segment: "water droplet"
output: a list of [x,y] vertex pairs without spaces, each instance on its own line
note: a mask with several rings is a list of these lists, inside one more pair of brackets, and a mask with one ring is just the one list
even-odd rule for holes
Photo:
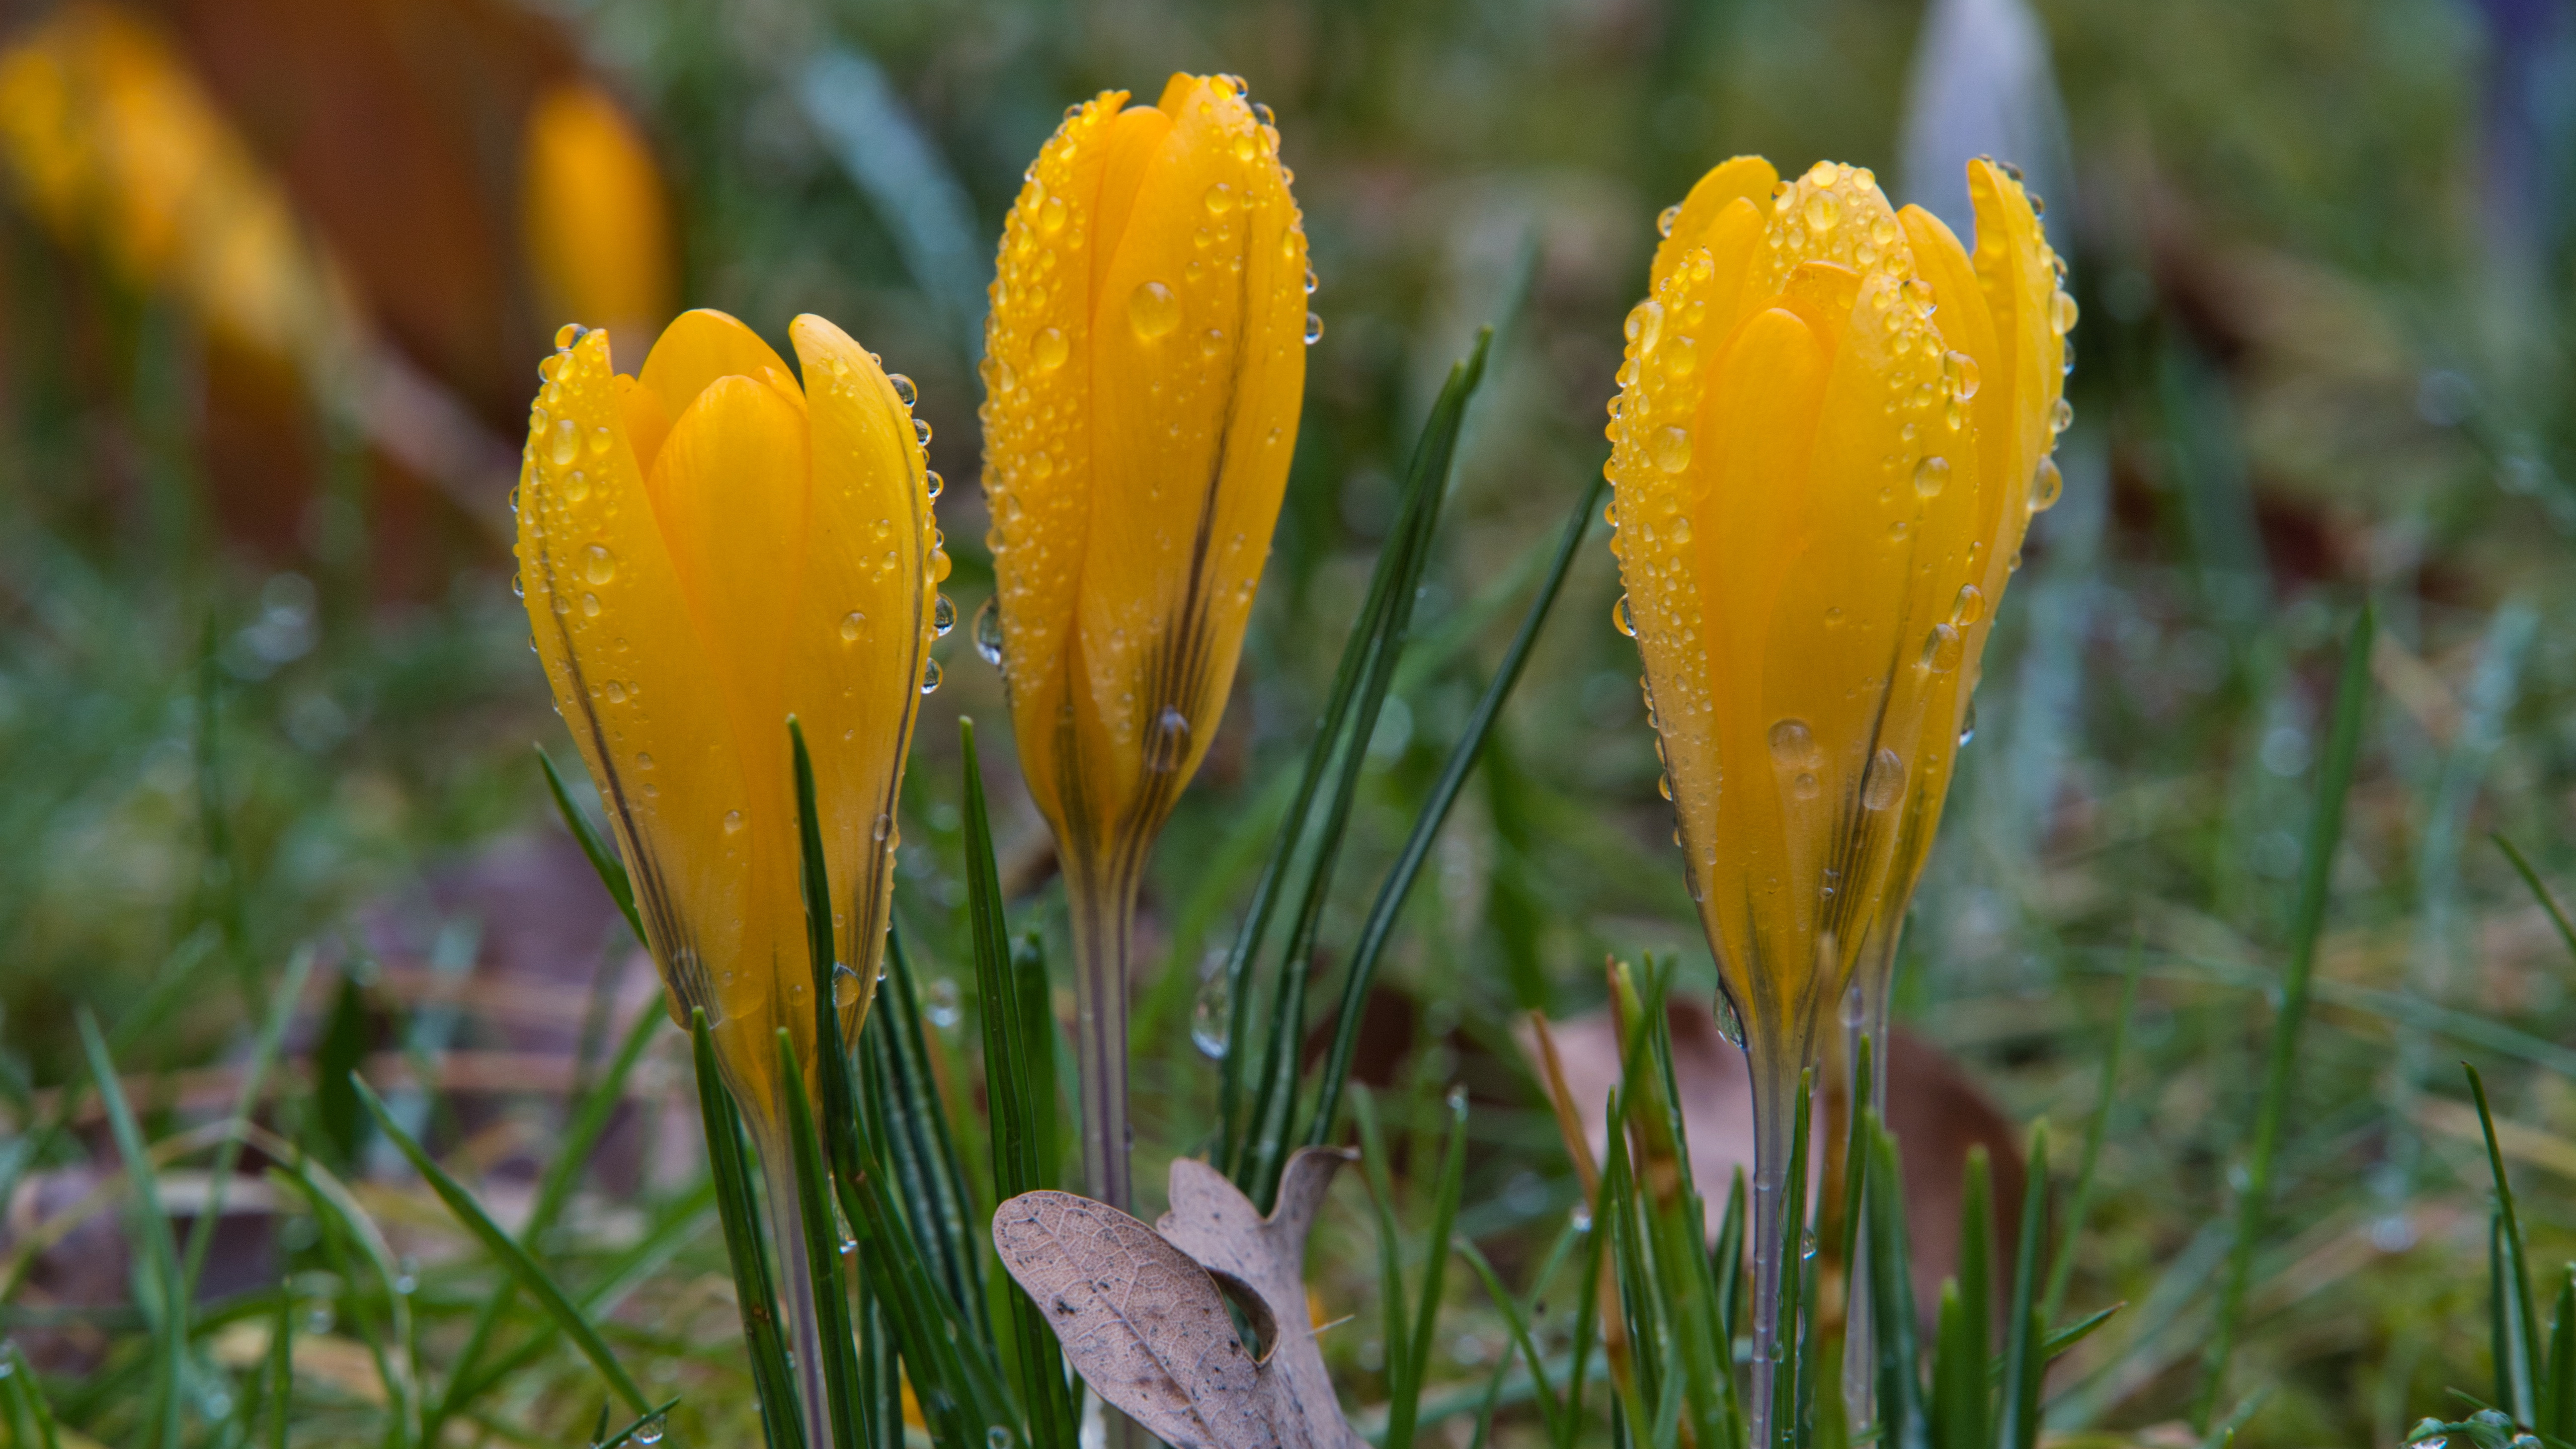
[[726,812],[722,822],[724,832],[728,835],[738,833],[744,826],[744,814],[739,808]]
[[936,595],[933,614],[933,628],[936,636],[945,637],[953,628],[955,621],[955,609],[953,603],[944,595]]
[[525,588],[524,579],[518,572],[514,571],[510,586],[514,598],[525,599]]
[[1658,793],[1663,800],[1670,801],[1674,799],[1674,793],[1671,779],[1669,773],[1659,772],[1657,780]]
[[569,466],[578,456],[582,447],[578,426],[571,418],[562,418],[553,427],[548,456],[556,467]]
[[1310,346],[1318,342],[1323,334],[1323,321],[1317,313],[1311,311],[1307,314],[1302,336],[1305,344]]
[[1668,474],[1678,474],[1689,468],[1693,451],[1691,435],[1686,429],[1676,426],[1668,426],[1656,432],[1650,446],[1651,459],[1659,470]]
[[1905,766],[1903,761],[1892,749],[1881,748],[1876,753],[1867,772],[1862,791],[1862,804],[1870,810],[1882,810],[1893,806],[1901,796],[1905,781]]
[[2063,491],[2063,475],[2053,457],[2043,457],[2034,474],[2029,501],[2029,510],[2034,514],[2048,509],[2058,503]]
[[611,450],[614,440],[611,430],[605,424],[594,428],[587,440],[586,446],[589,453],[594,457],[603,457]]
[[1642,356],[1654,352],[1661,341],[1661,330],[1665,315],[1662,305],[1652,298],[1638,304],[1632,311],[1623,330],[1628,338],[1635,343],[1638,354]]
[[1918,662],[1920,668],[1931,673],[1947,673],[1959,663],[1963,650],[1963,635],[1958,626],[1945,622],[1934,625],[1927,634]]
[[1775,722],[1768,732],[1768,743],[1776,764],[1781,768],[1789,770],[1814,770],[1823,764],[1823,754],[1809,726],[1802,719],[1787,717]]
[[1957,743],[1962,749],[1974,739],[1977,728],[1977,707],[1973,694],[1968,702],[1963,715],[1960,731],[1957,738]]
[[1221,949],[1210,952],[1200,971],[1200,982],[1193,1008],[1191,1034],[1193,1044],[1202,1055],[1213,1061],[1222,1061],[1228,1053],[1232,1006],[1231,981],[1227,968],[1227,953]]
[[309,1336],[329,1335],[336,1323],[335,1308],[328,1300],[315,1299],[306,1306],[303,1322],[303,1332]]
[[567,349],[579,340],[584,330],[578,323],[567,323],[562,325],[554,335],[554,346],[558,349]]
[[597,617],[602,611],[602,605],[596,593],[584,592],[581,597],[581,605],[585,617]]
[[1939,455],[1927,455],[1918,462],[1913,473],[1914,489],[1918,496],[1927,499],[1938,496],[1945,486],[1951,471],[1951,466],[1947,459]]
[[1637,632],[1632,609],[1628,597],[1623,593],[1614,605],[1613,616],[1614,627],[1624,636],[1634,638]]
[[567,473],[563,480],[563,492],[567,501],[577,503],[584,501],[590,493],[590,481],[586,473],[576,469]]
[[1036,333],[1031,342],[1030,350],[1031,360],[1040,373],[1050,373],[1060,367],[1067,359],[1069,348],[1066,338],[1060,329],[1048,326]]
[[864,984],[859,974],[845,964],[836,962],[832,973],[834,1002],[837,1007],[845,1010],[857,1006],[862,998],[862,988]]
[[615,557],[607,547],[593,542],[584,550],[584,575],[589,584],[604,585],[615,579],[617,566]]
[[1964,627],[1973,623],[1983,617],[1986,601],[1981,589],[1972,583],[1962,586],[1954,600],[1952,623]]
[[1180,300],[1170,287],[1158,280],[1148,280],[1137,285],[1130,294],[1127,305],[1128,318],[1134,334],[1141,340],[1152,341],[1170,334],[1179,325],[1182,310]]
[[659,1444],[666,1435],[666,1416],[656,1414],[645,1420],[634,1430],[633,1441],[639,1445],[650,1446]]
[[1059,196],[1049,195],[1038,207],[1038,227],[1042,233],[1051,236],[1061,232],[1065,227],[1069,214],[1068,204]]
[[913,432],[918,445],[926,448],[933,438],[933,427],[927,420],[915,417],[912,421]]
[[1221,217],[1230,213],[1235,207],[1236,199],[1232,187],[1221,181],[1208,186],[1202,198],[1206,210],[1212,215]]
[[845,643],[855,642],[861,635],[865,621],[864,612],[852,611],[844,616],[839,625],[839,635]]
[[1882,249],[1890,247],[1899,239],[1900,227],[1892,215],[1882,212],[1873,217],[1868,235],[1872,244]]
[[628,690],[622,681],[611,679],[604,684],[603,693],[611,704],[622,703],[628,698]]
[[2074,298],[2067,292],[2060,290],[2054,293],[2051,303],[2050,320],[2052,330],[2062,337],[2070,332],[2078,320],[2079,308]]
[[989,596],[979,608],[972,623],[972,636],[977,653],[989,664],[998,667],[1002,665],[1004,658],[1004,637],[997,596]]
[[1569,1224],[1577,1234],[1588,1234],[1593,1226],[1593,1216],[1588,1204],[1579,1202],[1569,1211]]
[[943,679],[943,672],[939,661],[934,658],[925,660],[921,678],[920,693],[926,696],[936,691]]
[[936,502],[944,492],[944,477],[936,470],[926,470],[924,480],[925,496],[928,501]]
[[954,1028],[962,1018],[959,988],[953,979],[941,977],[931,981],[925,992],[925,1015],[933,1027],[945,1030]]
[[[1865,1019],[1865,1001],[1862,988],[1855,983],[1845,993],[1840,1006],[1839,1021],[1846,1027],[1859,1027]],[[1832,888],[1828,886],[1826,890],[1829,895]]]
[[2071,404],[2061,396],[2051,408],[2050,423],[2052,434],[2061,433],[2071,426],[2073,415]]
[[1157,773],[1169,772],[1180,768],[1188,751],[1191,727],[1187,717],[1179,708],[1167,705],[1159,713],[1146,741],[1146,768]]
[[917,388],[912,379],[901,373],[888,374],[888,380],[900,401],[907,408],[915,406],[918,400]]
[[1826,191],[1816,191],[1809,196],[1803,208],[1804,217],[1809,227],[1818,232],[1830,231],[1839,220],[1839,203],[1831,193]]
[[1014,1441],[1013,1433],[1007,1426],[993,1425],[988,1428],[986,1435],[987,1449],[1011,1449]]
[[1656,224],[1659,236],[1668,238],[1672,235],[1681,213],[1682,208],[1678,203],[1667,207],[1659,213]]
[[1306,294],[1310,296],[1317,292],[1319,285],[1319,278],[1310,266],[1304,273],[1303,287]]
[[1952,396],[1959,401],[1964,402],[1974,398],[1980,388],[1980,374],[1975,359],[1965,352],[1951,351],[1945,355],[1945,371],[1948,377]]
[[1715,995],[1714,1012],[1718,1029],[1728,1042],[1740,1048],[1746,1039],[1741,1017],[1728,991],[1722,989]]

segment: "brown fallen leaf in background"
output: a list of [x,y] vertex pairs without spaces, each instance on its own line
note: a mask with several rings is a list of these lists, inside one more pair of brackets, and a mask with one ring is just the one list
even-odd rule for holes
[[[1992,1162],[2000,1244],[1992,1260],[2002,1273],[2013,1260],[2024,1176],[2016,1132],[1955,1063],[1939,1050],[1901,1028],[1891,1032],[1886,1053],[1888,1124],[1900,1139],[1907,1226],[1912,1245],[1915,1298],[1928,1324],[1941,1282],[1956,1273],[1959,1207],[1968,1147],[1983,1143]],[[1705,1200],[1708,1233],[1715,1237],[1733,1172],[1754,1169],[1750,1079],[1742,1050],[1725,1037],[1708,1005],[1676,994],[1667,999],[1675,1082],[1684,1118],[1692,1179]],[[1550,1027],[1559,1064],[1595,1161],[1607,1153],[1607,1098],[1622,1076],[1615,1024],[1607,1008]],[[1516,1034],[1534,1069],[1546,1072],[1536,1034],[1524,1025]],[[1820,1182],[1829,1153],[1821,1151],[1810,1157],[1811,1185]]]
[[[1238,1189],[1207,1165],[1188,1158],[1174,1161],[1161,1233],[1119,1210],[1067,1192],[1041,1191],[1014,1197],[996,1209],[992,1235],[1001,1261],[1055,1331],[1075,1369],[1098,1395],[1175,1449],[1360,1449],[1361,1441],[1344,1418],[1315,1345],[1303,1287],[1304,1240],[1331,1178],[1349,1153],[1309,1147],[1293,1156],[1284,1174],[1279,1211],[1266,1219]],[[1242,1343],[1225,1308],[1230,1297],[1269,1348],[1259,1358]]]

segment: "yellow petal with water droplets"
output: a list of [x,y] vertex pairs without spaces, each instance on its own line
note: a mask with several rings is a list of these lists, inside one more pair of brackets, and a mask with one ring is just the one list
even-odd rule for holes
[[[771,1078],[718,994],[719,976],[746,948],[746,933],[772,935],[747,868],[748,840],[723,824],[747,793],[721,691],[710,687],[714,664],[687,603],[626,433],[606,334],[592,331],[564,352],[546,396],[532,412],[529,450],[520,485],[518,555],[532,635],[557,703],[595,781],[634,884],[649,943],[670,990],[675,1020],[693,1006],[706,1007],[727,1042],[728,1079],[754,1103],[774,1100]],[[607,428],[611,445],[595,455],[585,442],[556,463],[558,436],[581,440]]]
[[825,852],[838,921],[838,960],[850,970],[843,1028],[854,1038],[872,992],[889,915],[899,790],[932,640],[936,591],[931,563],[936,531],[925,487],[925,463],[904,403],[866,350],[823,317],[798,317],[789,332],[809,382],[813,495],[810,527],[803,535],[804,602],[788,627],[788,707],[802,721],[814,764],[818,799],[835,802],[823,815]]
[[1676,210],[1674,224],[1656,249],[1648,295],[1656,295],[1672,272],[1693,249],[1711,244],[1710,230],[1738,200],[1756,207],[1766,205],[1778,181],[1776,170],[1760,156],[1735,157],[1706,173]]
[[1005,654],[1023,770],[1075,870],[1114,857],[1131,870],[1214,737],[1284,488],[1304,379],[1305,243],[1270,134],[1230,83],[1175,75],[1156,106],[1117,111],[1110,96],[1075,114],[1041,156],[1005,230],[988,344],[986,439]]

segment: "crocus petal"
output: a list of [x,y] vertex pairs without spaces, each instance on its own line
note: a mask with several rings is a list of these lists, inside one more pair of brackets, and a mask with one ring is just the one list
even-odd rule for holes
[[692,309],[677,317],[654,344],[637,380],[656,395],[664,417],[676,421],[705,388],[721,377],[736,376],[759,380],[773,372],[783,379],[788,376],[784,360],[753,331],[734,317],[712,309]]
[[738,956],[754,897],[746,866],[747,840],[723,824],[746,795],[721,692],[707,687],[712,667],[626,437],[606,334],[593,331],[548,361],[551,378],[531,413],[531,433],[519,493],[519,568],[537,649],[560,709],[593,777],[635,886],[649,945],[664,971],[676,1020],[694,1006],[723,1021],[715,974]]
[[907,409],[890,380],[866,350],[823,317],[798,317],[789,332],[811,386],[808,396],[814,498],[810,525],[802,535],[805,597],[787,627],[788,707],[802,722],[814,763],[818,798],[845,802],[824,820],[826,861],[837,911],[844,1028],[855,1034],[871,993],[883,947],[896,846],[896,802],[934,631],[937,578],[946,570],[926,490],[926,464]]

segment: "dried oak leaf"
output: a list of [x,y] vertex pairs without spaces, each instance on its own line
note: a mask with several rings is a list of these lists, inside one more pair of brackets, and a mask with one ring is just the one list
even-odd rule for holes
[[[1347,1153],[1307,1148],[1293,1157],[1284,1176],[1279,1213],[1264,1219],[1239,1191],[1207,1165],[1186,1159],[1174,1162],[1162,1234],[1123,1212],[1073,1194],[1043,1190],[1010,1199],[995,1214],[993,1235],[1000,1258],[1060,1339],[1074,1367],[1095,1392],[1175,1449],[1356,1449],[1360,1442],[1340,1412],[1306,1316],[1302,1282],[1303,1244],[1324,1190]],[[1230,1296],[1272,1349],[1261,1359],[1243,1345],[1225,1309]]]

